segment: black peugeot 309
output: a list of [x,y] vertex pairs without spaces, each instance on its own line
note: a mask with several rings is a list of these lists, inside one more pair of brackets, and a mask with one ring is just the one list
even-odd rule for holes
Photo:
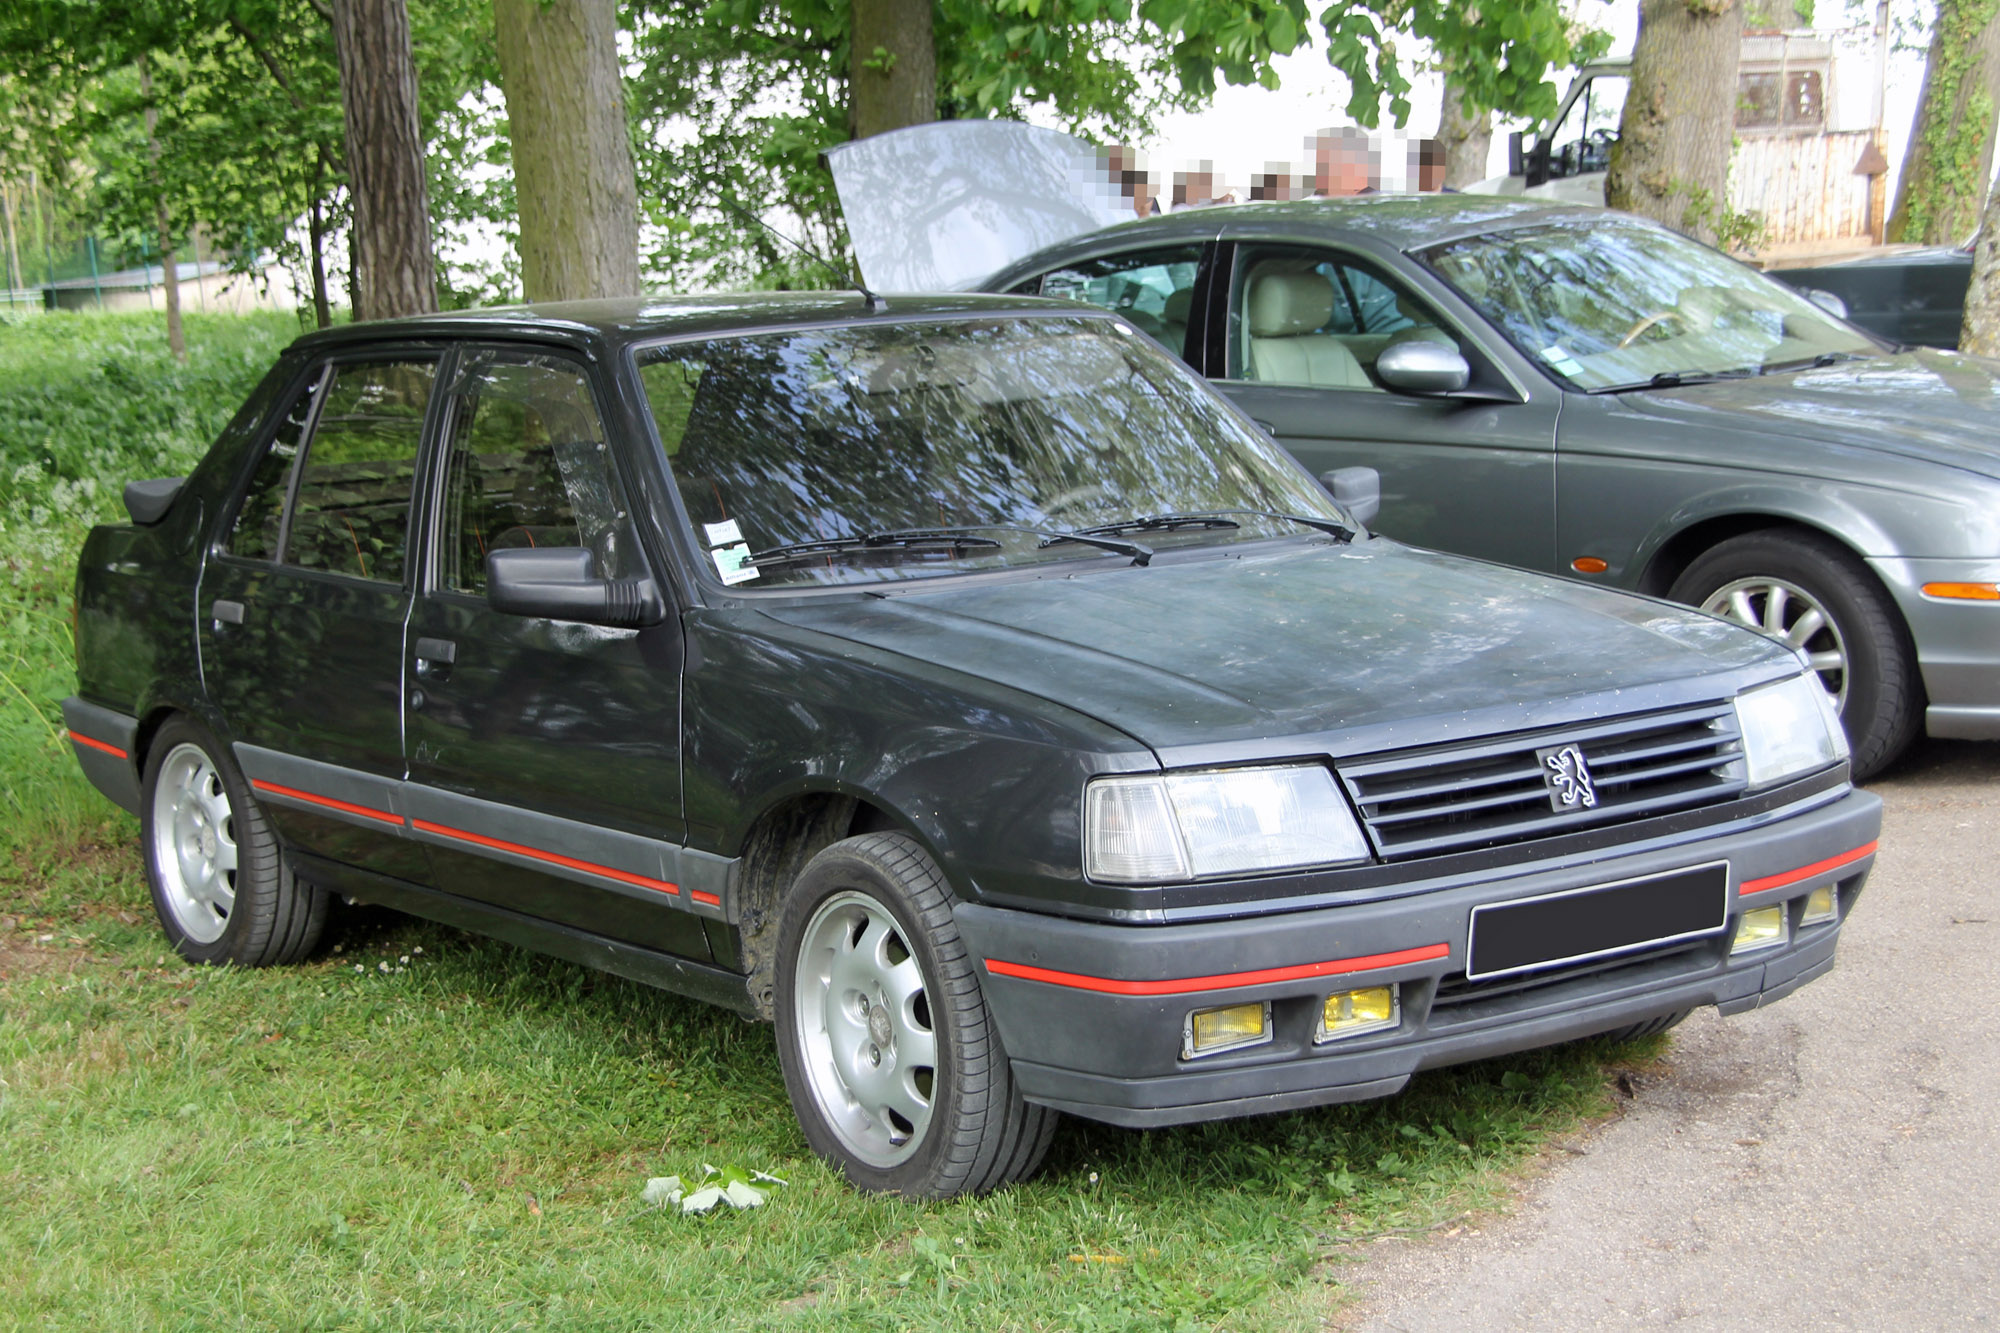
[[190,477],[129,486],[130,524],[96,528],[80,557],[77,695],[64,706],[79,763],[107,796],[139,815],[155,908],[173,945],[191,962],[264,966],[308,957],[334,898],[380,903],[776,1020],[786,1083],[809,1142],[860,1187],[928,1198],[996,1188],[1034,1171],[1063,1112],[1144,1127],[1386,1096],[1422,1069],[1595,1034],[1662,1030],[1703,1004],[1732,1014],[1778,998],[1824,972],[1874,857],[1880,804],[1850,787],[1841,728],[1798,657],[1759,635],[1662,603],[1412,549],[1368,534],[1367,476],[1339,477],[1342,504],[1202,382],[1117,318],[1023,298],[891,299],[820,295],[570,305],[350,326],[299,339]]

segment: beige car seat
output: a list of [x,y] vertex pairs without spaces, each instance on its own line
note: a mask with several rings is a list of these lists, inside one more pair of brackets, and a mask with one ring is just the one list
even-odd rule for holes
[[1374,388],[1356,357],[1334,336],[1321,332],[1332,316],[1334,293],[1329,279],[1317,272],[1278,272],[1259,275],[1252,280],[1247,310],[1250,340],[1249,357],[1252,378],[1265,382],[1331,387]]

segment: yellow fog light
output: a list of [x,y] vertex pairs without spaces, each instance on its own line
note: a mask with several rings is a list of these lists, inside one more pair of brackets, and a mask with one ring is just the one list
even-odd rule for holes
[[1756,909],[1746,912],[1740,919],[1731,947],[1731,954],[1739,954],[1784,944],[1787,932],[1786,909],[1781,905]]
[[1399,989],[1393,985],[1340,992],[1327,996],[1315,1040],[1322,1042],[1394,1027],[1399,1023]]
[[1183,1059],[1261,1044],[1271,1040],[1270,1007],[1268,1001],[1192,1011],[1188,1016],[1184,1029]]
[[1815,889],[1808,895],[1801,924],[1816,924],[1834,919],[1837,915],[1837,899],[1835,887],[1828,885]]

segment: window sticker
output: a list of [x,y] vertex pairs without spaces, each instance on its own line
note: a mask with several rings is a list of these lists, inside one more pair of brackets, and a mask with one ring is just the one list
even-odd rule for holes
[[712,548],[716,548],[739,543],[743,541],[738,525],[735,520],[729,519],[720,523],[704,524],[708,545]]
[[1582,371],[1582,365],[1559,344],[1554,344],[1543,349],[1540,355],[1545,362],[1560,373],[1571,376],[1575,376]]
[[762,573],[758,568],[748,565],[751,553],[748,545],[739,541],[735,544],[716,548],[710,552],[719,574],[725,584],[732,585],[758,579]]

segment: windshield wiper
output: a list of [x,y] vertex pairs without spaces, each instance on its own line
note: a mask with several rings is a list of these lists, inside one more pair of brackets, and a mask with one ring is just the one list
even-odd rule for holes
[[827,556],[857,552],[927,551],[941,548],[954,552],[969,548],[997,548],[1002,544],[993,539],[951,529],[912,529],[878,532],[785,544],[754,553],[743,564],[748,567],[765,567]]
[[1590,391],[1594,393],[1620,393],[1640,390],[1679,387],[1753,377],[1763,373],[1766,367],[1739,367],[1717,371],[1665,371],[1654,374],[1649,380],[1610,386]]
[[1829,367],[1842,361],[1865,359],[1861,354],[1850,352],[1825,352],[1812,357],[1789,362],[1766,364],[1763,368],[1763,373],[1778,373]]
[[1328,533],[1344,541],[1351,541],[1356,534],[1352,528],[1334,519],[1251,509],[1230,509],[1197,513],[1173,513],[1153,515],[1083,528],[1044,540],[1041,545],[1045,547],[1061,540],[1074,540],[1084,535],[1098,536],[1137,531],[1168,531],[1186,528],[1217,529],[1236,529],[1242,526],[1228,515],[1246,515],[1287,521]]

